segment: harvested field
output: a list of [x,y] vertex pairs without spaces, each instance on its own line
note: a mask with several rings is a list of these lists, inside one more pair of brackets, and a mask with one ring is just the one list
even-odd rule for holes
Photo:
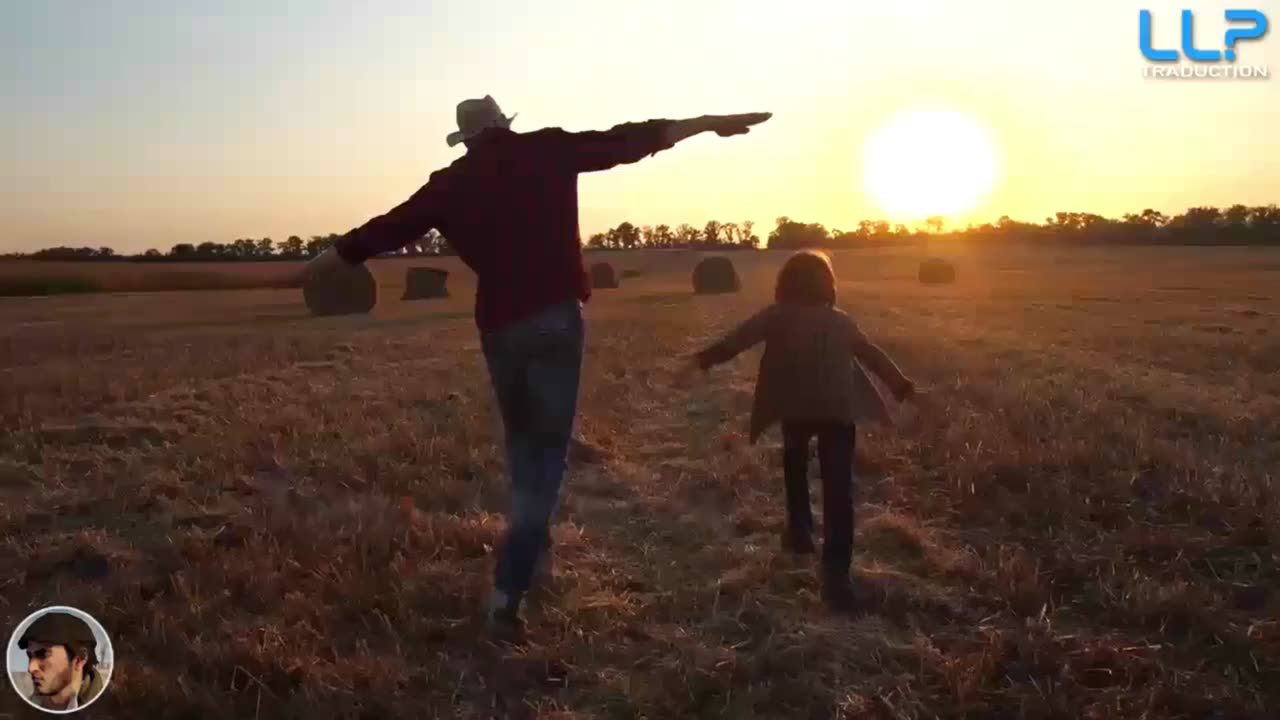
[[[920,285],[917,252],[834,252],[841,303],[927,392],[900,431],[864,428],[858,446],[856,573],[867,608],[855,619],[830,617],[821,609],[814,563],[780,551],[783,506],[776,431],[753,448],[744,441],[758,349],[684,389],[672,383],[681,359],[768,302],[782,253],[732,253],[742,292],[698,297],[688,284],[698,253],[603,253],[615,266],[646,271],[590,302],[579,434],[558,522],[555,578],[530,620],[531,647],[510,651],[488,643],[479,618],[506,499],[499,431],[471,313],[473,276],[449,259],[451,297],[427,304],[400,301],[405,264],[375,260],[381,300],[370,316],[310,317],[297,288],[0,299],[0,618],[11,628],[34,607],[57,603],[85,608],[112,632],[117,666],[97,712],[109,717],[418,718],[1264,718],[1280,716],[1280,276],[1275,250],[1182,248],[1005,250],[947,255],[959,269],[955,285]],[[233,273],[282,273],[288,264],[236,265]]]

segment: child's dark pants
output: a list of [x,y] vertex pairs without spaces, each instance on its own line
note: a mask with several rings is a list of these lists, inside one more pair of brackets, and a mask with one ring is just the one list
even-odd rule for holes
[[820,473],[823,485],[824,540],[822,557],[823,571],[829,576],[847,577],[851,562],[853,538],[853,463],[856,438],[855,425],[832,422],[784,422],[782,426],[783,442],[783,459],[788,525],[791,536],[808,538],[813,529],[807,474],[810,440],[817,437]]

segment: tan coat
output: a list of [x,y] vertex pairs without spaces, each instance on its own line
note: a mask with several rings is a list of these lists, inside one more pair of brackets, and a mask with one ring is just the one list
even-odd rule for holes
[[[71,699],[66,708],[62,708],[68,711],[82,709],[96,698],[101,693],[105,686],[105,681],[100,671],[95,671],[83,681],[77,695]],[[32,703],[41,708],[56,709],[49,705],[46,697],[37,694],[33,691],[29,698]]]
[[750,427],[750,440],[753,444],[774,422],[793,421],[878,422],[893,425],[889,404],[868,376],[867,369],[876,374],[895,392],[910,382],[890,358],[864,335],[853,320],[844,311],[828,306],[774,304],[757,313],[696,357],[704,369],[727,361],[763,341],[765,345],[756,384]]

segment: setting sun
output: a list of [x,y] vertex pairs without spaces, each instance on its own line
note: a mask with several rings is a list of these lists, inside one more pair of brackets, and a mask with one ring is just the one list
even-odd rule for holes
[[867,138],[864,159],[864,181],[866,189],[878,203],[880,209],[894,220],[916,220],[935,215],[950,216],[970,211],[993,186],[998,170],[997,151],[991,133],[982,122],[970,115],[955,111],[914,111],[894,116]]

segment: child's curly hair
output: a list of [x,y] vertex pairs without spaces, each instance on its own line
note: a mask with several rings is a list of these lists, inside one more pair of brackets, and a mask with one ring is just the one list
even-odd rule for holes
[[807,250],[796,253],[787,260],[779,271],[775,292],[775,301],[779,303],[834,306],[836,299],[836,281],[834,271],[830,258],[825,252]]

